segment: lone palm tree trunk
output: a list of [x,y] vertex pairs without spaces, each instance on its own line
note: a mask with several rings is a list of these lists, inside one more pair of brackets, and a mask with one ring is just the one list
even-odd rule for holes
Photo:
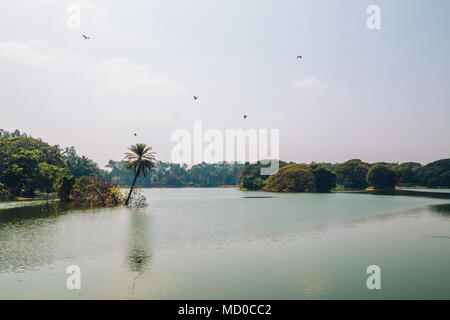
[[125,205],[126,207],[129,203],[133,189],[135,185],[138,175],[139,174],[135,174],[135,176],[132,184],[128,195],[125,203]]

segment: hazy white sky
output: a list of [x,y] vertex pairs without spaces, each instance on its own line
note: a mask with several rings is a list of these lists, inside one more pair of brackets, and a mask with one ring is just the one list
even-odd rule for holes
[[[0,128],[11,130],[16,128],[54,144],[76,147],[77,151],[95,160],[102,166],[110,159],[119,160],[130,144],[140,142],[151,144],[161,160],[170,160],[171,134],[177,128],[192,129],[194,120],[202,120],[204,128],[255,128],[280,128],[280,157],[284,160],[300,162],[320,161],[335,162],[357,157],[366,161],[413,161],[426,162],[450,157],[450,1],[378,0],[313,1],[287,0],[272,1],[250,0],[137,1],[95,0],[82,1],[81,30],[69,30],[67,8],[78,1],[48,0],[0,0]],[[368,30],[366,8],[372,3],[381,7],[381,30]],[[86,34],[92,38],[84,41],[80,34]],[[198,95],[200,100],[193,102],[192,95]],[[242,120],[242,114],[248,114],[248,120]]]

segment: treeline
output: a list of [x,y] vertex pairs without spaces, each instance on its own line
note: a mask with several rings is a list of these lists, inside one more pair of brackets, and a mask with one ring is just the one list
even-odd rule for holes
[[[249,190],[290,191],[310,191],[323,192],[336,188],[354,190],[369,188],[392,188],[396,185],[411,186],[417,185],[431,187],[450,187],[450,159],[444,159],[433,162],[424,166],[417,162],[393,163],[366,163],[356,158],[342,163],[322,163],[298,164],[279,161],[280,170],[272,176],[264,176],[260,175],[261,163],[244,164],[223,162],[214,164],[202,163],[190,167],[183,165],[158,161],[146,177],[138,177],[136,185],[142,187],[212,187],[240,185],[242,189]],[[103,204],[114,203],[119,195],[117,188],[112,190],[113,186],[130,186],[134,177],[132,171],[125,169],[125,162],[110,160],[104,171],[94,161],[84,156],[78,155],[74,147],[61,149],[58,145],[52,146],[41,140],[28,136],[18,130],[11,132],[0,129],[0,200],[15,197],[33,197],[37,191],[48,194],[57,191],[62,199],[88,199],[92,202],[98,202]]]
[[[202,163],[195,165],[190,168],[186,165],[175,164],[161,161],[157,161],[155,166],[146,178],[142,177],[138,178],[136,185],[143,187],[204,187],[235,186],[239,184],[238,174],[243,168],[244,164],[222,162],[214,164]],[[110,169],[109,178],[112,183],[118,184],[124,186],[130,185],[133,179],[133,175],[129,171],[125,169],[125,161],[116,161],[110,160],[106,167]]]
[[[110,160],[105,170],[100,168],[94,161],[82,155],[78,155],[74,147],[62,148],[57,145],[52,146],[40,139],[33,138],[17,130],[10,132],[0,129],[0,199],[7,199],[17,197],[32,198],[38,192],[48,194],[57,192],[61,200],[67,201],[71,200],[79,202],[85,200],[92,204],[106,205],[117,202],[118,192],[113,186],[131,186],[134,176],[133,172],[125,168],[125,161],[116,161]],[[239,185],[238,173],[245,166],[241,164],[222,163],[212,164],[202,163],[189,168],[185,165],[158,161],[146,177],[142,176],[137,179],[136,185],[142,187],[210,187]]]
[[36,190],[48,193],[54,191],[54,187],[59,177],[70,174],[69,170],[58,146],[51,146],[39,139],[28,137],[24,134],[17,131],[12,134],[3,130],[2,129],[0,137],[0,194],[2,198],[18,196],[33,197]]
[[86,157],[78,156],[73,148],[62,150],[58,145],[52,146],[40,139],[30,137],[18,130],[11,132],[0,130],[0,199],[2,200],[19,197],[33,198],[37,192],[44,193],[47,197],[52,193],[56,192],[62,201],[70,201],[83,202],[95,205],[113,206],[121,202],[123,197],[119,189],[108,183],[108,171],[100,170],[94,162]]
[[357,159],[353,159],[342,163],[333,164],[329,163],[293,164],[280,161],[280,170],[272,176],[260,176],[261,163],[247,164],[239,174],[242,188],[249,190],[285,191],[294,192],[308,191],[317,192],[326,192],[336,187],[347,190],[361,190],[370,187],[377,189],[391,189],[397,185],[404,186],[421,186],[447,188],[450,186],[450,159],[442,159],[423,166],[419,163],[413,162],[406,162],[401,164],[380,162],[370,164]]

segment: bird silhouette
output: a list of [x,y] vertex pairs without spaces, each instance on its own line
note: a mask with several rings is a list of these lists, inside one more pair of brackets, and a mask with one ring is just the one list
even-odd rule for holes
[[243,115],[243,119],[246,119],[247,117],[247,115]]
[[194,100],[197,100],[198,98],[198,96],[193,96]]
[[83,34],[82,37],[86,40],[90,39],[91,38]]
[[297,56],[297,59],[300,59],[298,58],[302,59],[302,56]]
[[134,136],[137,136],[136,132],[135,134],[134,132]]

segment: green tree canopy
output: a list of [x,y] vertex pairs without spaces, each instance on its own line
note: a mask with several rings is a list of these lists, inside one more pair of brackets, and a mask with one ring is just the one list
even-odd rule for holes
[[[266,163],[270,160],[268,160],[263,162],[258,160],[256,163],[246,163],[243,167],[238,174],[238,178],[241,182],[241,187],[247,190],[257,190],[261,189],[264,185],[266,180],[271,176],[267,175],[261,175],[261,169],[265,167],[269,167],[271,165]],[[280,169],[285,166],[289,164],[288,163],[280,160],[278,163]]]
[[352,159],[336,166],[336,170],[337,182],[343,184],[346,188],[355,189],[363,189],[367,187],[366,177],[369,170],[369,164],[362,161],[358,159]]
[[278,172],[268,178],[265,185],[264,190],[270,191],[285,192],[295,192],[312,191],[316,189],[314,182],[315,178],[309,165],[305,164],[290,164],[279,169]]
[[279,169],[278,172],[268,178],[263,189],[268,191],[287,192],[328,192],[335,187],[336,175],[323,165],[314,163],[310,165],[306,164],[289,164]]
[[336,176],[331,170],[324,166],[320,164],[311,164],[310,167],[314,176],[314,184],[317,192],[328,192],[336,186]]
[[13,196],[17,196],[21,195],[33,197],[35,190],[40,189],[47,192],[53,190],[53,186],[59,176],[68,173],[66,164],[61,155],[59,146],[51,146],[41,140],[25,136],[17,136],[0,140],[0,182],[4,184],[9,193]]
[[369,170],[367,176],[367,182],[376,189],[390,189],[394,188],[397,181],[397,176],[394,170],[383,164],[374,164]]
[[437,161],[430,163],[418,169],[416,177],[419,183],[425,186],[434,187],[450,187],[450,159],[442,159]]
[[397,169],[400,174],[400,176],[399,183],[404,184],[415,184],[419,183],[418,179],[417,178],[417,174],[420,169],[423,166],[419,163],[415,162],[406,162],[400,164]]

